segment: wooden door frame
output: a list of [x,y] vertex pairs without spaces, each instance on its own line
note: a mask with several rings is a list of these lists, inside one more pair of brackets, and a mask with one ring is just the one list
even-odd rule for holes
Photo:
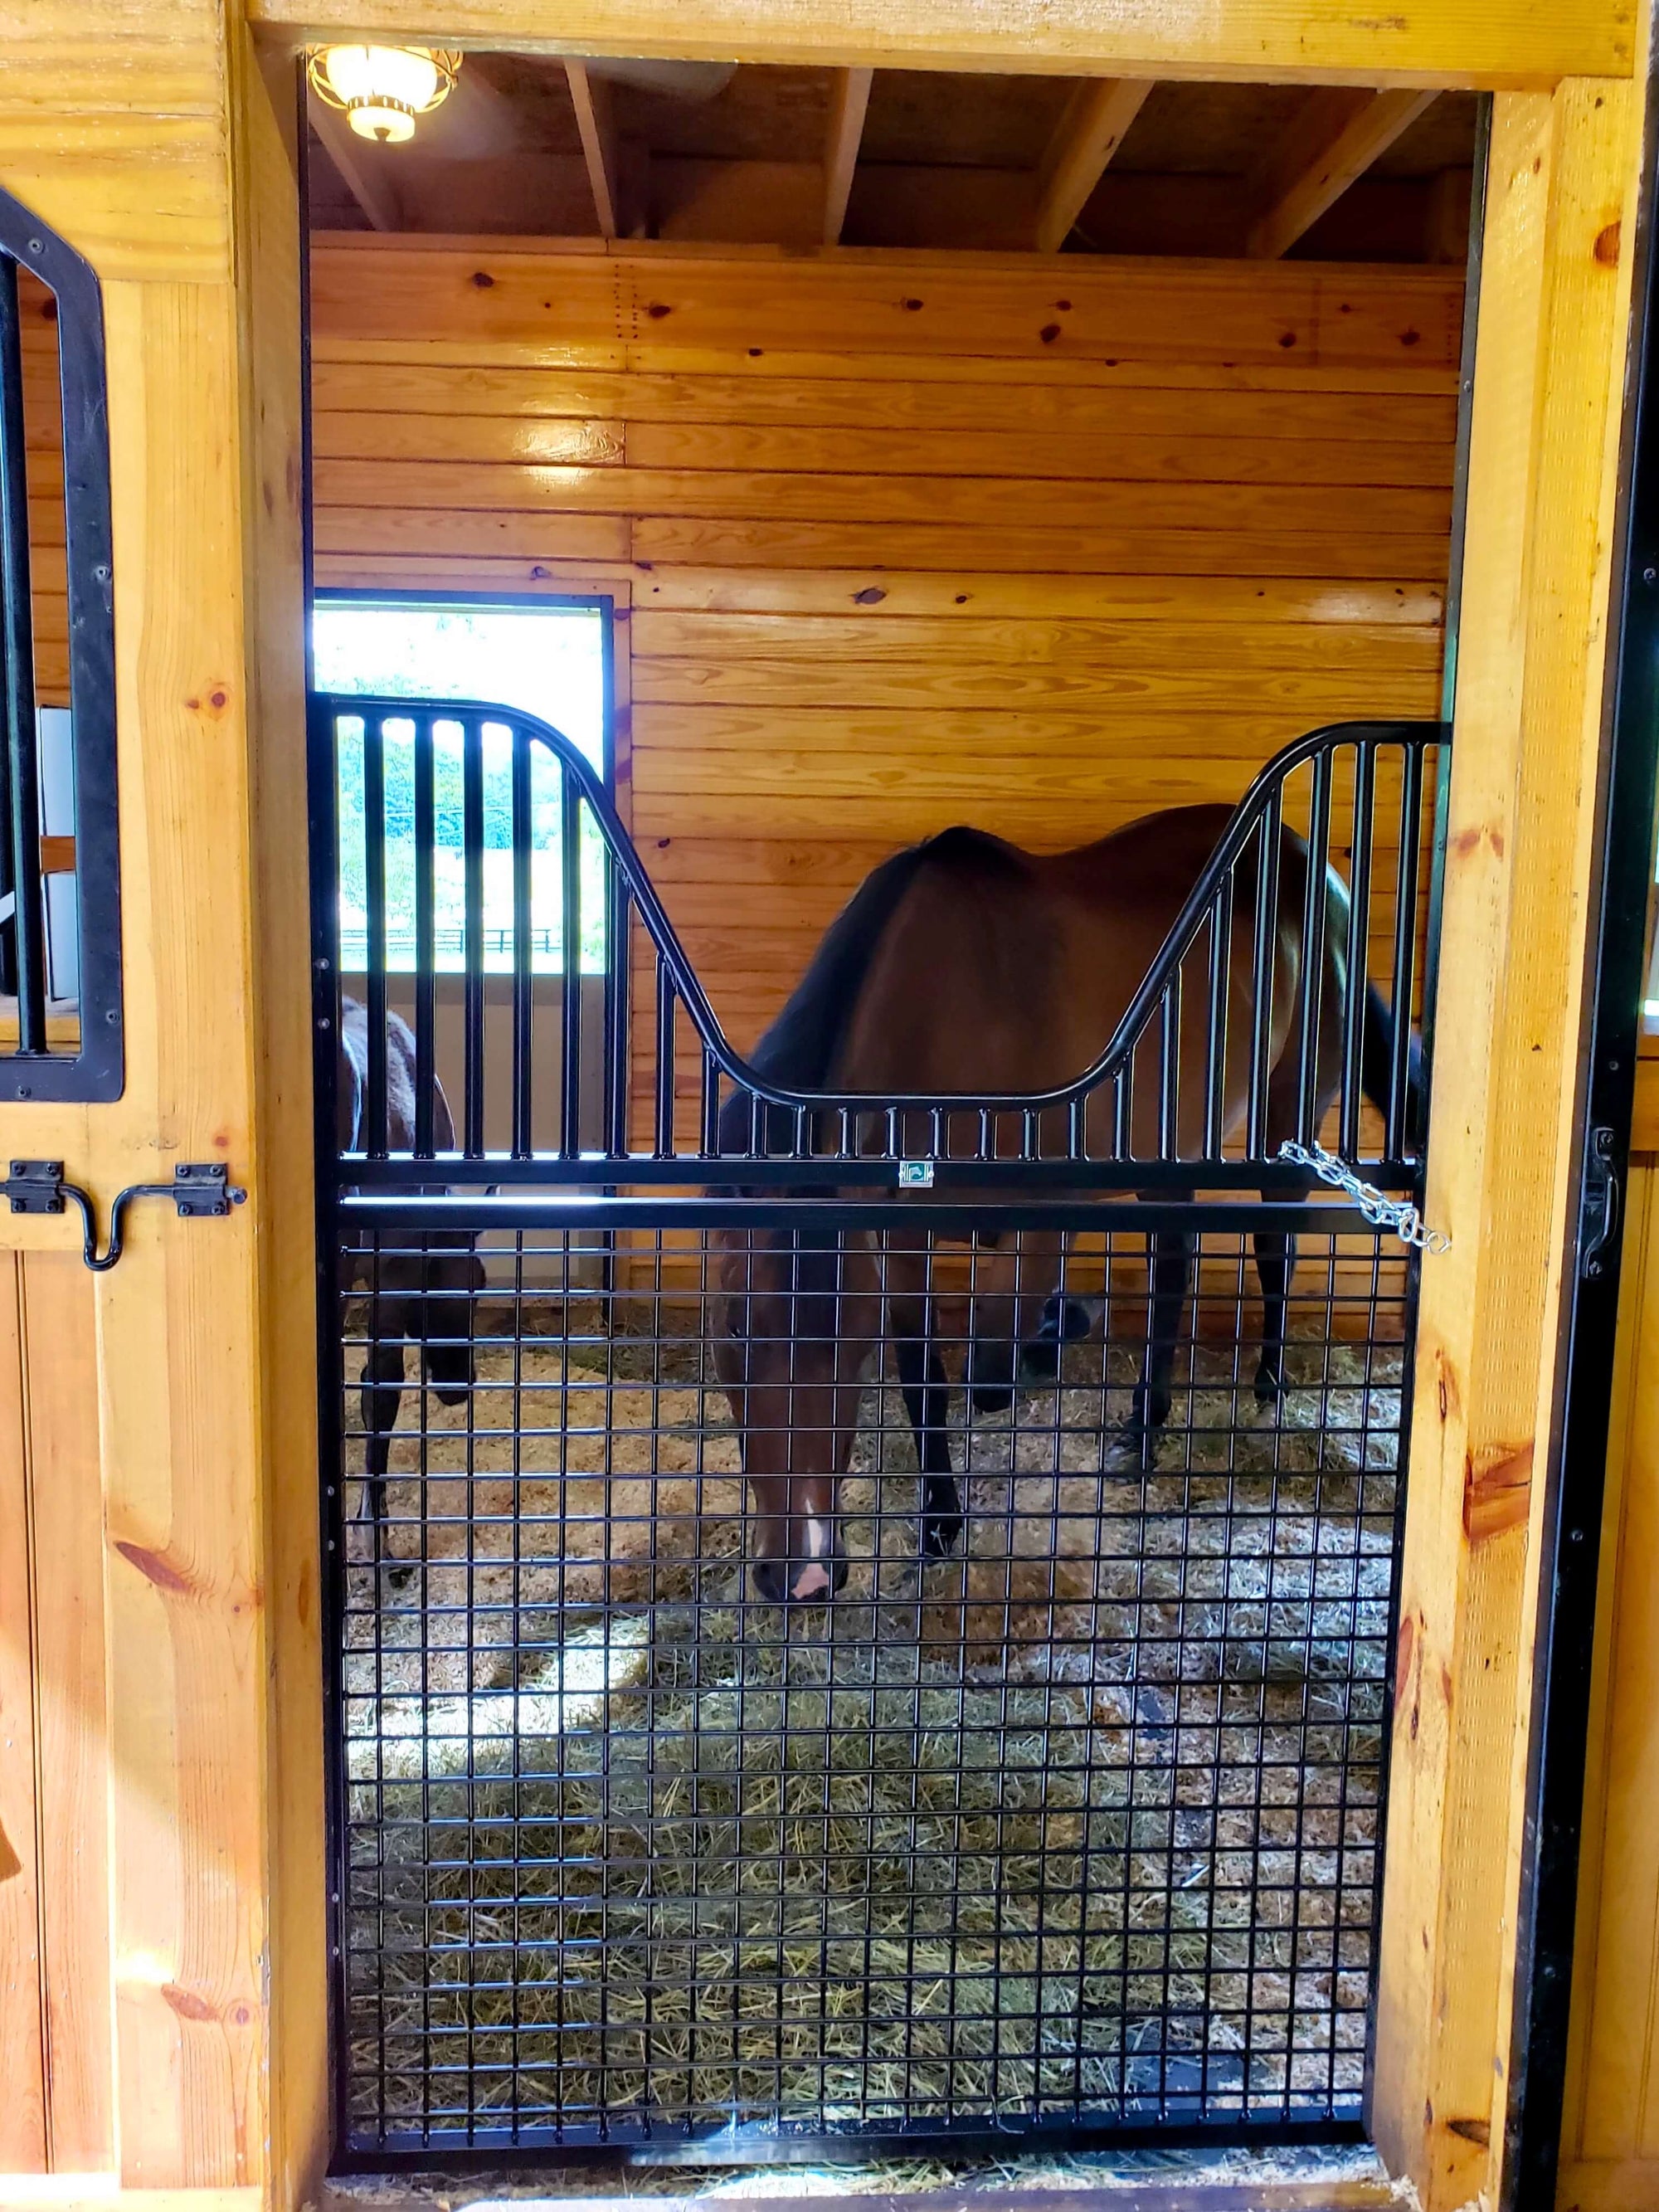
[[[9,1149],[81,1161],[100,1191],[228,1146],[252,1196],[236,1223],[155,1229],[97,1291],[110,1740],[103,1811],[119,1861],[112,1893],[113,2174],[121,2185],[297,2207],[326,2156],[323,1840],[305,915],[300,782],[297,261],[286,58],[309,35],[371,31],[486,46],[1114,75],[1420,84],[1496,90],[1472,429],[1427,1212],[1454,1248],[1425,1266],[1406,1540],[1373,2118],[1382,2153],[1432,2212],[1502,2198],[1540,1595],[1561,1403],[1559,1335],[1577,1179],[1580,1061],[1608,681],[1607,620],[1648,49],[1629,0],[1462,0],[1361,20],[1343,0],[1221,0],[1202,11],[975,0],[34,0],[8,33],[0,88],[0,180],[88,254],[105,281],[110,335],[131,1070],[126,1097],[107,1109],[6,1109]],[[57,1249],[59,1225],[2,1220],[0,1244]],[[162,1863],[120,1854],[167,1807]],[[193,1005],[195,945],[210,947],[217,994]]]

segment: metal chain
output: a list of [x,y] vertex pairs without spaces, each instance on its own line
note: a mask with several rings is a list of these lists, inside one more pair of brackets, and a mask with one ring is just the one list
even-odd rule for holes
[[1408,1201],[1391,1200],[1377,1188],[1365,1182],[1341,1159],[1315,1141],[1310,1148],[1288,1139],[1280,1145],[1278,1158],[1309,1168],[1324,1182],[1346,1193],[1353,1200],[1364,1218],[1374,1224],[1393,1229],[1403,1243],[1433,1255],[1450,1249],[1450,1236],[1428,1227],[1417,1207]]

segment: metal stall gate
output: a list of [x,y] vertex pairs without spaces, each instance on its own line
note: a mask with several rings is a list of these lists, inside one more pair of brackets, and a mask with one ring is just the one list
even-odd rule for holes
[[1423,976],[1435,725],[1346,724],[1299,740],[1257,779],[1094,1067],[1041,1097],[877,1098],[793,1091],[732,1051],[594,771],[555,732],[514,710],[443,702],[321,696],[312,709],[339,2159],[705,2143],[711,2155],[777,2154],[783,2143],[1109,2136],[1334,2138],[1359,2132],[1367,2076],[1415,1253],[1279,1151],[1324,1142],[1376,1189],[1408,1200],[1417,1184],[1419,1073],[1410,1025]]

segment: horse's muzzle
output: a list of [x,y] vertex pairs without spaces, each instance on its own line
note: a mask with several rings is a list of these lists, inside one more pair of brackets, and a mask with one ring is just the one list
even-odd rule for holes
[[848,1577],[848,1565],[836,1528],[826,1519],[812,1518],[803,1523],[799,1554],[787,1557],[760,1559],[753,1562],[752,1573],[757,1591],[767,1601],[780,1605],[825,1603],[843,1588]]

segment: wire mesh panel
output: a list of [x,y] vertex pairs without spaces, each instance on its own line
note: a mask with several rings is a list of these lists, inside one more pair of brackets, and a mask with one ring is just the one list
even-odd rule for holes
[[[557,733],[513,710],[453,702],[318,699],[312,713],[320,1233],[337,1260],[322,1302],[339,2154],[345,2161],[687,2143],[736,2157],[811,2140],[1358,2134],[1365,2093],[1414,1255],[1349,1204],[1310,1203],[1310,1146],[1333,1146],[1389,1220],[1419,1188],[1433,725],[1344,724],[1288,747],[1226,815],[1162,817],[1144,912],[1109,855],[1070,914],[1085,946],[1104,914],[1135,957],[1075,963],[1066,990],[1092,990],[1073,1079],[1033,1090],[857,1085],[803,1033],[841,1037],[881,928],[922,872],[945,902],[965,866],[981,911],[1024,897],[1045,866],[966,830],[897,856],[866,882],[750,1059],[732,1049],[593,770]],[[915,1031],[965,972],[947,937],[923,970]]]
[[[1251,1237],[1214,1231],[1198,1240],[1196,1298],[1172,1346],[1170,1415],[1154,1443],[1133,1425],[1149,1322],[1145,1238],[1118,1230],[1030,1254],[1061,1316],[1048,1369],[999,1410],[974,1412],[961,1385],[987,1259],[978,1249],[849,1231],[836,1240],[823,1335],[791,1338],[793,1462],[846,1468],[829,1502],[842,1586],[824,1605],[786,1610],[764,1599],[751,1571],[769,1538],[716,1362],[750,1323],[751,1232],[631,1231],[624,1249],[598,1254],[579,1232],[539,1229],[502,1237],[485,1258],[469,1382],[434,1389],[432,1365],[464,1331],[461,1291],[404,1289],[431,1248],[408,1232],[382,1231],[340,1297],[348,1479],[340,1490],[346,2125],[362,2148],[638,2143],[689,2135],[959,2132],[1178,2122],[1331,2130],[1361,2112],[1373,1957],[1409,1262],[1371,1237],[1304,1235],[1290,1299],[1282,1401],[1258,1402],[1265,1328]],[[964,1531],[951,1558],[924,1562],[916,1431],[891,1344],[898,1278],[921,1282],[948,1401],[928,1408],[958,1484]],[[356,1389],[387,1308],[401,1304],[398,1389]]]

